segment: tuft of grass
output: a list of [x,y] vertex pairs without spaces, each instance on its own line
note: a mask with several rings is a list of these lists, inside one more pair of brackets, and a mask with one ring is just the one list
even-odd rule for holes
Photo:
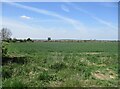
[[12,79],[8,79],[3,82],[3,88],[7,87],[11,88],[15,88],[19,89],[27,87],[27,85],[23,83],[23,82],[16,78]]
[[40,72],[38,79],[43,81],[47,81],[47,82],[51,80],[51,76],[47,73],[49,72],[42,72],[41,74]]
[[58,71],[62,69],[67,68],[66,64],[63,62],[58,62],[53,64],[49,67],[52,69],[56,69],[54,70]]
[[53,81],[57,81],[57,78],[55,74],[51,74],[46,71],[43,71],[43,72],[39,74],[38,79],[39,80],[45,82]]
[[3,68],[2,71],[2,77],[5,78],[11,78],[12,74],[12,70],[8,67],[7,68]]

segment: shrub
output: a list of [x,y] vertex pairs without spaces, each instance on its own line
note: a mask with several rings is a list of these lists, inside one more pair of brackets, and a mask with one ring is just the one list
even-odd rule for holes
[[60,62],[58,62],[50,66],[51,69],[54,69],[58,71],[67,67],[65,64],[66,63]]
[[12,38],[8,38],[8,39],[2,41],[7,42],[11,42],[12,40]]
[[48,74],[49,73],[45,71],[41,73],[40,74],[38,78],[38,79],[43,81],[47,81],[47,82],[51,80],[51,76]]
[[11,69],[7,68],[3,68],[2,71],[2,77],[5,78],[10,78],[12,76],[12,72]]
[[25,41],[21,39],[18,41],[23,42]]
[[52,38],[48,37],[48,41],[52,40],[50,39]]
[[7,55],[7,47],[8,43],[7,42],[3,42],[2,45],[2,57],[8,56]]
[[17,42],[17,39],[15,38],[11,41],[13,42]]
[[26,42],[28,40],[25,39],[22,41]]
[[28,41],[32,41],[29,37],[27,40]]
[[40,80],[44,81],[45,82],[54,81],[58,80],[57,76],[54,74],[49,74],[49,72],[45,71],[44,71],[41,73],[40,74],[38,78]]

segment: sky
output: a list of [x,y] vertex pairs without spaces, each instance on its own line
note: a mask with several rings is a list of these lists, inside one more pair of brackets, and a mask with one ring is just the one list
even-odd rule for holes
[[12,38],[27,39],[25,38],[40,39],[48,39],[46,38],[50,37],[53,39],[78,39],[82,40],[87,39],[106,40],[117,40],[118,38],[118,3],[116,2],[3,2],[2,5],[2,13],[0,17],[2,16],[2,27],[6,27],[11,30],[12,34]]

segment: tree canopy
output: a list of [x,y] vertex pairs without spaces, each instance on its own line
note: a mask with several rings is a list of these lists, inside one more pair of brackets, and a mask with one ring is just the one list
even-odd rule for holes
[[7,28],[2,28],[0,35],[2,40],[6,40],[10,39],[10,36],[11,38],[12,32]]

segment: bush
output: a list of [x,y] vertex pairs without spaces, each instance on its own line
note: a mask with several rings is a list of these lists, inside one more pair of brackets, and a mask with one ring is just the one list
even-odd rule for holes
[[43,81],[46,82],[52,81],[56,81],[57,79],[56,75],[50,74],[46,71],[43,71],[42,74],[41,72],[38,78],[38,79]]
[[25,39],[22,41],[26,42],[28,40]]
[[7,55],[7,47],[5,47],[9,44],[5,42],[3,42],[2,45],[2,57],[8,56]]
[[38,79],[43,81],[47,81],[47,82],[51,80],[51,78],[49,74],[47,73],[49,72],[44,71],[46,72],[41,73],[38,78]]
[[10,78],[12,76],[12,72],[10,68],[3,68],[2,71],[2,77],[5,78]]
[[48,37],[48,41],[52,40],[50,39],[52,38]]
[[32,41],[29,37],[27,40],[28,41]]
[[66,63],[60,62],[58,62],[50,66],[51,69],[54,69],[58,71],[67,67],[65,64]]
[[21,39],[18,41],[23,42],[25,41]]
[[8,39],[2,41],[7,42],[11,42],[12,40],[12,38],[8,38]]
[[15,38],[11,41],[13,42],[17,42],[17,39]]

